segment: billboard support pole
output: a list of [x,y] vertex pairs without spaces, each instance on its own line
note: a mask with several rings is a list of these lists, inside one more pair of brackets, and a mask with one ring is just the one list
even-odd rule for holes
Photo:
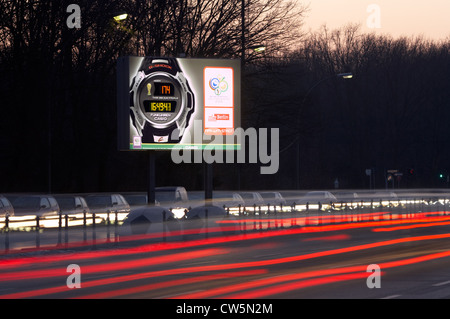
[[155,151],[151,150],[149,151],[148,152],[148,171],[149,169],[148,177],[148,181],[147,200],[147,204],[153,206],[155,205]]
[[204,178],[205,198],[205,206],[208,206],[212,205],[212,201],[213,183],[213,165],[214,164],[205,162],[203,163],[204,169]]

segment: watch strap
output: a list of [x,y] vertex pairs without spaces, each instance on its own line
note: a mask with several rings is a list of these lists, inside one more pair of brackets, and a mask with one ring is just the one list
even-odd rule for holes
[[[175,123],[170,126],[166,128],[160,128],[162,129],[155,128],[147,122],[145,123],[143,130],[142,143],[178,143],[180,140],[179,131]],[[174,129],[178,131],[174,133]]]
[[176,59],[174,58],[165,58],[149,57],[145,57],[141,63],[140,68],[139,66],[139,71],[143,71],[146,75],[151,72],[156,71],[163,71],[173,75],[174,77],[181,70]]

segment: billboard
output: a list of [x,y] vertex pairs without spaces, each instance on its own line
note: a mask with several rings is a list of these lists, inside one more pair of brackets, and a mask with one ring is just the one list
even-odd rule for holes
[[224,137],[233,135],[236,128],[240,127],[241,72],[239,59],[206,59],[128,56],[119,58],[117,68],[118,146],[120,150],[162,150],[181,149],[198,150],[207,149],[240,150],[240,143],[237,139]]

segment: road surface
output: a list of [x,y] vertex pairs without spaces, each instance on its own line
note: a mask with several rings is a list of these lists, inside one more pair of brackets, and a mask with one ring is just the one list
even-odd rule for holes
[[226,299],[234,298],[258,301],[260,311],[275,311],[269,308],[272,299],[383,299],[450,298],[450,212],[443,210],[413,213],[402,210],[399,214],[386,209],[382,211],[348,212],[315,212],[296,214],[283,214],[225,219],[209,219],[207,229],[201,221],[157,232],[121,236],[107,243],[97,242],[95,247],[75,244],[51,249],[15,250],[0,255],[0,298],[14,299],[23,298],[121,298],[178,299],[176,311],[189,311],[187,300]]

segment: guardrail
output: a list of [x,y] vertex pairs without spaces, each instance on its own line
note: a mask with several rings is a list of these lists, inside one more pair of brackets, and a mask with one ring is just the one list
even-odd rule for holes
[[[91,231],[91,243],[95,243],[98,231],[95,227],[102,226],[101,235],[107,242],[118,239],[117,230],[128,214],[109,211],[103,213],[87,213],[71,215],[61,215],[43,217],[37,216],[12,216],[0,217],[0,233],[4,235],[4,251],[8,252],[10,245],[10,233],[17,233],[26,232],[35,234],[35,248],[41,247],[41,234],[44,230],[57,230],[57,247],[63,247],[69,243],[69,229],[82,229],[82,241],[87,242],[88,227]],[[280,216],[286,213],[290,214],[316,212],[338,212],[342,211],[355,212],[378,209],[407,209],[413,212],[425,211],[435,209],[437,205],[444,210],[450,207],[450,200],[446,198],[406,198],[404,199],[384,199],[365,201],[361,201],[315,202],[300,204],[294,202],[289,205],[275,204],[229,207],[224,207],[226,214],[243,217],[248,216],[271,216],[275,215]],[[176,209],[178,212],[191,209],[181,207]]]
[[409,207],[422,208],[437,204],[446,205],[450,203],[450,200],[446,198],[437,199],[411,198],[407,198],[403,199],[378,199],[351,201],[332,201],[328,202],[322,201],[314,201],[298,204],[294,202],[291,204],[273,204],[269,203],[265,205],[243,206],[239,205],[236,207],[224,207],[228,213],[239,216],[247,214],[254,214],[286,212],[292,213],[297,212],[324,211],[331,211],[354,210],[367,209],[390,208],[402,207],[403,208]]
[[108,212],[95,214],[96,213],[86,213],[69,215],[63,214],[40,217],[36,215],[12,216],[0,217],[0,230],[22,230],[27,231],[35,229],[50,228],[64,228],[78,226],[87,226],[104,223],[118,223],[124,219],[127,215],[122,213],[106,211]]
[[[413,207],[421,209],[425,207],[434,205],[438,203],[444,206],[450,204],[450,200],[446,198],[434,199],[412,198],[410,199],[383,199],[366,201],[362,200],[358,201],[345,201],[325,202],[321,201],[298,204],[294,202],[289,205],[267,203],[266,205],[241,206],[241,205],[231,207],[223,206],[227,213],[235,216],[278,213],[289,212],[287,213],[318,211],[332,211],[385,208],[408,207]],[[103,224],[108,225],[115,224],[119,224],[125,219],[128,214],[111,211],[107,211],[104,213],[86,213],[70,215],[62,214],[42,217],[33,215],[21,216],[12,216],[0,217],[0,231],[17,230],[22,230],[26,231],[47,228],[64,228],[78,226],[83,226],[85,227],[97,224]],[[178,212],[177,216],[181,216],[183,211],[190,210],[190,207],[179,207],[177,208],[169,208],[169,210]]]
[[95,243],[96,235],[96,226],[101,224],[105,226],[105,237],[109,240],[113,238],[117,239],[117,228],[127,215],[122,213],[108,211],[100,214],[91,213],[86,213],[70,215],[62,214],[42,217],[33,215],[19,216],[10,216],[0,217],[0,233],[4,235],[4,252],[8,252],[10,247],[10,234],[17,233],[35,233],[34,247],[38,249],[41,245],[41,234],[44,229],[48,230],[57,229],[57,245],[62,247],[67,246],[69,239],[69,228],[81,228],[83,231],[83,241],[87,243],[87,230],[89,226],[92,228],[92,239],[91,243]]

